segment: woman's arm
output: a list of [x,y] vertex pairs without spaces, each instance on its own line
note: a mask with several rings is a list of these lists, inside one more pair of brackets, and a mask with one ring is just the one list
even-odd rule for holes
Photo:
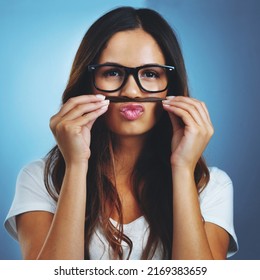
[[16,218],[19,241],[24,259],[84,259],[84,226],[85,216],[86,194],[86,171],[85,167],[75,166],[66,169],[66,171],[61,190],[55,215],[48,212],[38,211],[28,212],[20,215]]
[[225,259],[229,242],[229,237],[227,232],[219,226],[209,223],[204,223],[200,209],[198,194],[194,178],[194,171],[197,163],[213,134],[213,127],[205,104],[194,99],[187,97],[180,96],[178,97],[169,97],[167,101],[163,102],[165,110],[168,111],[173,127],[172,152],[171,160],[173,184],[173,244],[172,259]]
[[25,259],[84,259],[84,233],[85,219],[86,197],[87,186],[86,185],[86,176],[88,168],[88,160],[90,156],[90,131],[95,120],[107,110],[108,106],[108,101],[103,101],[104,97],[89,95],[72,98],[61,108],[60,112],[51,118],[50,126],[55,137],[66,164],[65,174],[60,192],[56,211],[54,215],[49,213],[40,211],[28,212],[17,217],[17,226],[19,241],[21,245],[22,252]]
[[201,214],[196,186],[194,180],[194,173],[193,173],[187,169],[179,169],[173,167],[172,177],[173,175],[173,244],[172,259],[225,259],[227,254],[229,239],[228,233],[222,228],[215,224],[204,222]]

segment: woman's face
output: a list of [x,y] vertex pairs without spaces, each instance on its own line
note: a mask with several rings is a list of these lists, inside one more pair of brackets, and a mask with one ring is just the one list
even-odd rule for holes
[[[148,64],[165,64],[165,58],[160,48],[155,40],[152,36],[141,29],[134,29],[136,30],[125,31],[116,33],[108,42],[99,59],[99,64],[110,63],[114,63],[129,67],[136,67]],[[119,136],[133,136],[144,135],[153,128],[161,114],[163,109],[161,103],[149,102],[142,103],[132,102],[126,103],[110,103],[109,108],[104,117],[108,128],[114,133]],[[167,90],[159,93],[148,93],[141,90],[137,84],[133,76],[129,75],[127,82],[120,90],[112,93],[106,93],[94,89],[94,94],[101,94],[113,96],[124,96],[132,98],[141,97],[156,97],[165,98],[167,94]]]

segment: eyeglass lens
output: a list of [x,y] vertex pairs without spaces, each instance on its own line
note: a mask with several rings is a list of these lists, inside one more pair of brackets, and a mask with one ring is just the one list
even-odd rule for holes
[[[94,74],[95,82],[96,87],[101,90],[114,91],[120,88],[125,81],[128,76],[127,72],[124,67],[107,65],[102,65],[97,67]],[[148,66],[140,69],[139,68],[137,77],[140,84],[143,89],[148,91],[153,92],[164,90],[167,86],[168,81],[167,77],[166,68],[159,66]]]

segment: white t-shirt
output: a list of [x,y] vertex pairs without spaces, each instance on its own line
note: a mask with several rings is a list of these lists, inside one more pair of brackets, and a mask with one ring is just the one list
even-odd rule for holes
[[[56,209],[56,203],[47,192],[44,183],[44,168],[45,164],[44,160],[39,160],[29,164],[22,169],[19,174],[17,179],[15,196],[12,204],[4,224],[6,229],[13,238],[17,239],[16,221],[15,217],[20,214],[30,211],[45,211],[55,213]],[[230,234],[230,242],[227,257],[232,256],[238,249],[238,245],[233,223],[233,187],[232,182],[225,172],[215,167],[210,168],[210,181],[204,190],[200,193],[199,198],[200,206],[202,215],[205,221],[213,223],[225,229]],[[149,234],[149,227],[145,218],[142,216],[132,222],[123,225],[124,233],[133,241],[133,248],[129,259],[140,259],[143,249],[146,245]],[[100,227],[97,227],[90,241],[90,259],[110,259],[108,243],[104,236]],[[155,253],[153,259],[161,259],[162,253],[161,243]],[[123,241],[122,245],[124,252],[124,257],[128,256],[128,246]],[[114,225],[117,225],[115,221],[111,220]]]

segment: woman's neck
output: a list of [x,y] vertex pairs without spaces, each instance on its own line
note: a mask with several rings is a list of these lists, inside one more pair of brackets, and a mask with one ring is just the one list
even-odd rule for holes
[[131,176],[133,169],[138,158],[144,146],[146,138],[145,134],[144,136],[141,137],[131,136],[116,137],[115,145],[114,148],[115,160],[116,176]]

